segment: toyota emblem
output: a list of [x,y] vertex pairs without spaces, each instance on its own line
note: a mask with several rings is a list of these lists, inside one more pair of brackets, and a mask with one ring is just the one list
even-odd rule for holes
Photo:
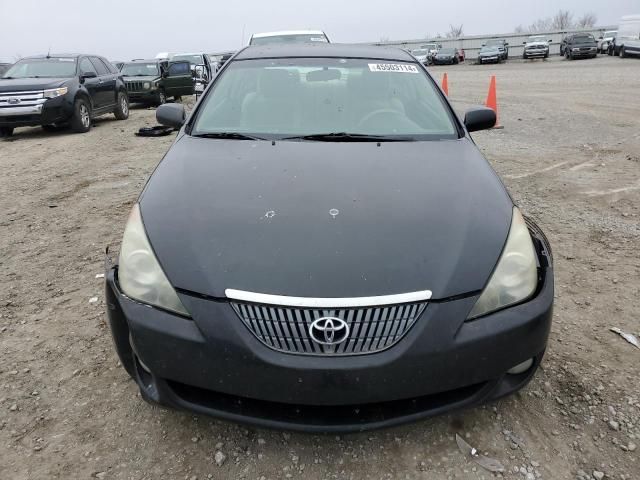
[[315,320],[309,327],[309,336],[317,343],[323,345],[336,345],[342,343],[348,338],[350,330],[348,324],[342,319],[334,317],[323,317]]

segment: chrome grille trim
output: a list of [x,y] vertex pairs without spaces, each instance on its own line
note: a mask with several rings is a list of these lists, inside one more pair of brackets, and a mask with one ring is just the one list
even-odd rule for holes
[[369,307],[407,303],[428,301],[432,296],[432,292],[428,290],[382,296],[339,298],[309,297],[296,297],[266,294],[245,291],[232,289],[226,289],[225,294],[227,298],[238,301],[287,307],[332,308]]
[[[258,340],[266,346],[279,352],[302,355],[335,356],[361,355],[379,352],[392,347],[404,337],[427,307],[427,302],[415,302],[380,306],[323,308],[303,308],[231,301],[230,304],[243,323]],[[349,336],[341,343],[334,345],[326,345],[318,343],[311,339],[309,330],[313,321],[325,317],[337,317],[349,325]]]

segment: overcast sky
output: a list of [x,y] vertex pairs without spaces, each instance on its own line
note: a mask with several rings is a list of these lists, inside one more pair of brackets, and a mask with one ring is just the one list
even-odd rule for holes
[[181,1],[93,0],[53,2],[30,0],[0,0],[0,61],[12,61],[15,57],[50,52],[89,52],[103,55],[114,61],[154,56],[159,52],[199,51],[212,52],[235,50],[247,42],[252,32],[307,28],[324,29],[333,42],[358,42],[377,41],[384,37],[394,40],[419,38],[446,32],[451,24],[464,24],[464,34],[511,33],[516,25],[529,25],[539,18],[551,16],[560,8],[570,10],[577,16],[591,11],[597,15],[599,25],[616,25],[621,15],[640,13],[640,3],[636,0],[467,0],[433,2],[424,0],[314,0],[191,0]]

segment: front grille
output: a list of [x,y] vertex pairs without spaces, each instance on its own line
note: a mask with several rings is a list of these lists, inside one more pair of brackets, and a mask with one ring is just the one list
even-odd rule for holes
[[144,82],[140,81],[126,81],[126,87],[129,92],[139,92],[144,90],[143,87]]
[[18,92],[0,92],[0,108],[31,107],[44,104],[46,101],[43,91],[20,91]]
[[[426,308],[427,302],[410,303],[373,307],[351,308],[307,308],[287,307],[239,302],[230,303],[246,327],[265,345],[275,350],[288,353],[311,355],[358,355],[378,352],[389,348],[398,342],[410,329]],[[319,319],[328,317],[343,320],[348,326],[348,335],[339,343],[331,345],[319,343],[312,338],[310,330],[313,322]]]

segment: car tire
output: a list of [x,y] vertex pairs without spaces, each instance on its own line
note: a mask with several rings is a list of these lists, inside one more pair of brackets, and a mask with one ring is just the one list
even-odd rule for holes
[[156,97],[156,106],[158,106],[162,105],[166,103],[166,92],[165,94],[164,90],[160,89],[157,94]]
[[116,107],[114,111],[115,118],[118,120],[126,120],[129,116],[129,105],[128,96],[123,92],[119,92],[117,98],[117,102]]
[[74,132],[79,133],[85,133],[89,131],[91,127],[91,108],[87,100],[83,98],[79,98],[74,102],[73,115],[71,121],[71,127]]
[[0,127],[0,138],[11,137],[13,133],[14,129],[13,127]]

